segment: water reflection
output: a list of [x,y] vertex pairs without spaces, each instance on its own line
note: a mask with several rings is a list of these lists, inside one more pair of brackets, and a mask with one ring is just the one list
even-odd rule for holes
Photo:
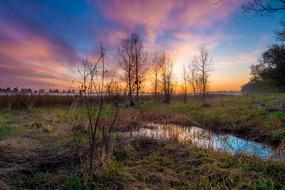
[[185,127],[177,125],[169,124],[161,124],[149,123],[142,127],[137,130],[127,132],[126,135],[131,136],[141,136],[148,137],[156,139],[171,140],[176,141],[182,143],[189,143],[194,144],[201,148],[226,151],[234,154],[237,153],[243,153],[247,155],[256,156],[265,159],[271,159],[280,160],[282,155],[277,156],[274,152],[271,147],[267,146],[251,141],[239,138],[231,135],[225,134],[216,134],[207,130],[197,127]]

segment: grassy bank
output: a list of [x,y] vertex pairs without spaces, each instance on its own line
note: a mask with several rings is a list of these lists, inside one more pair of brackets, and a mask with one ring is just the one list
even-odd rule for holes
[[241,137],[246,138],[273,145],[279,145],[285,136],[285,95],[281,94],[273,94],[271,95],[239,96],[213,97],[215,98],[208,99],[206,104],[198,100],[192,101],[191,100],[186,104],[176,101],[168,105],[149,101],[137,108],[132,110],[131,112],[136,112],[138,118],[142,121],[164,122],[175,123],[186,125],[195,125],[197,122],[203,126],[217,132],[222,132],[234,134]]

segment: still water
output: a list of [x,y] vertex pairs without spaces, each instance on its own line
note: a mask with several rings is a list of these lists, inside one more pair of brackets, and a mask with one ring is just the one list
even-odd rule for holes
[[200,148],[218,150],[222,150],[233,154],[238,153],[242,153],[251,156],[256,156],[265,159],[284,160],[285,156],[280,154],[273,150],[273,148],[256,142],[236,137],[232,135],[226,134],[217,134],[205,129],[193,126],[192,127],[188,127],[171,124],[165,124],[147,123],[141,127],[136,130],[126,132],[125,135],[132,137],[138,137],[136,136],[155,138],[153,139],[171,140],[176,141],[182,143],[187,143],[194,144]]

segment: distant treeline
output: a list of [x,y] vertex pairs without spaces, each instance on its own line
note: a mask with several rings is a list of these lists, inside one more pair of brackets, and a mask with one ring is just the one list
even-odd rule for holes
[[0,88],[0,94],[32,94],[30,93],[39,94],[56,93],[75,93],[77,92],[73,89],[74,90],[63,90],[61,91],[57,89],[50,89],[47,91],[43,89],[35,90],[30,89],[32,88],[25,88],[19,89],[16,87],[12,89],[13,88],[8,87],[6,88]]

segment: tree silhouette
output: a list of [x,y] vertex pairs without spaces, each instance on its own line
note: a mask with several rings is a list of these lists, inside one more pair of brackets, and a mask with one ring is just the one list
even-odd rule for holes
[[120,57],[120,59],[119,64],[124,73],[124,78],[126,82],[126,86],[128,91],[128,106],[132,106],[134,105],[133,96],[134,91],[136,91],[136,101],[140,100],[139,99],[139,94],[142,84],[144,75],[147,68],[146,53],[143,48],[143,45],[139,36],[137,33],[131,33],[131,35],[125,39],[122,40],[119,45],[118,50]]
[[161,84],[161,89],[164,95],[164,99],[163,102],[166,103],[170,103],[171,101],[171,95],[173,92],[173,86],[174,88],[173,79],[173,65],[172,61],[169,56],[166,55],[164,51],[163,51],[160,56],[159,61],[160,61],[161,69],[159,80]]
[[199,54],[195,56],[194,57],[193,62],[198,72],[198,80],[200,87],[200,88],[202,95],[203,101],[205,101],[206,95],[206,93],[208,89],[209,76],[210,74],[213,70],[212,65],[212,61],[210,57],[209,52],[204,44],[199,49]]

